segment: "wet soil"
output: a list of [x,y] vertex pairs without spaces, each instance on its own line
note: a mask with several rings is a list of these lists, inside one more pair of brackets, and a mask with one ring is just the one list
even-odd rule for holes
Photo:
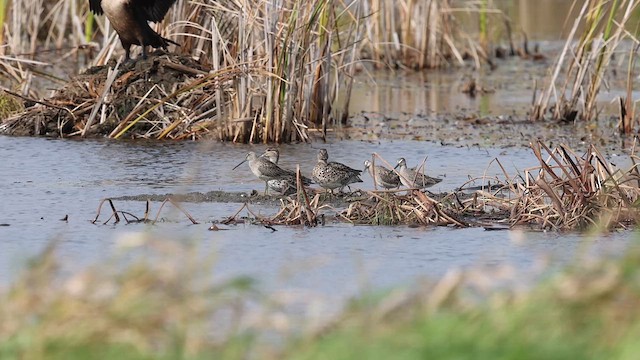
[[551,146],[565,144],[577,150],[583,150],[592,143],[606,153],[617,152],[633,145],[633,136],[622,136],[616,128],[616,120],[613,116],[599,121],[568,123],[549,121],[532,122],[527,119],[515,115],[497,116],[483,116],[468,112],[462,111],[456,114],[418,114],[404,113],[386,114],[370,112],[363,112],[352,117],[348,126],[335,133],[341,139],[368,141],[384,140],[404,140],[431,141],[446,146],[510,148],[508,147],[529,147],[531,143],[540,140]]
[[[115,197],[113,200],[133,201],[146,201],[161,202],[168,198],[182,202],[197,203],[207,203],[211,202],[218,203],[247,203],[261,205],[270,205],[275,206],[280,205],[281,201],[287,199],[289,196],[271,195],[269,194],[265,195],[255,190],[248,192],[234,192],[220,191],[198,192],[192,192],[181,194],[145,194]],[[352,201],[363,198],[365,192],[359,190],[349,193],[345,193],[330,195],[322,193],[322,190],[313,189],[309,189],[307,195],[313,197],[317,193],[321,193],[319,202],[338,207],[342,207],[347,205]]]

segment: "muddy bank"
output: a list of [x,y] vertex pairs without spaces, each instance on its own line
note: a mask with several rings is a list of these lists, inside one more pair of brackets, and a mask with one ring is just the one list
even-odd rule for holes
[[[144,201],[161,202],[168,198],[181,202],[196,203],[236,203],[240,204],[245,203],[276,206],[280,205],[282,200],[286,200],[289,196],[270,195],[266,195],[256,190],[249,192],[240,192],[210,191],[205,193],[199,192],[192,192],[181,194],[144,194],[129,196],[114,197],[113,200],[134,201]],[[337,194],[333,196],[326,195],[323,193],[320,194],[320,201],[333,206],[344,206],[357,199],[363,197],[364,191],[357,191],[350,193]],[[317,192],[311,189],[308,193],[309,196],[315,196]]]
[[430,141],[439,143],[443,146],[508,148],[509,147],[529,147],[531,143],[540,140],[551,146],[566,144],[572,148],[582,150],[593,144],[606,153],[616,153],[633,145],[633,136],[621,136],[616,128],[616,119],[612,117],[595,122],[583,123],[563,123],[547,121],[533,122],[513,115],[501,116],[481,116],[461,110],[458,114],[422,114],[400,113],[389,114],[365,112],[353,116],[350,120],[350,125],[335,132],[335,138],[343,140],[376,141],[381,140],[403,140]]
[[[351,107],[355,109],[376,108],[381,110],[364,110],[350,116],[346,124],[329,130],[328,141],[347,139],[367,141],[386,140],[412,140],[437,142],[445,146],[496,147],[527,147],[532,141],[541,140],[552,146],[562,143],[580,150],[593,143],[607,153],[630,146],[632,138],[620,136],[617,127],[617,116],[603,112],[598,121],[567,123],[552,121],[531,122],[528,117],[533,80],[543,80],[548,66],[522,61],[505,61],[494,71],[483,75],[481,86],[492,90],[475,96],[464,93],[464,74],[427,74],[419,72],[378,72],[372,81],[361,74],[358,79],[360,85],[355,87]],[[184,139],[215,138],[221,123],[212,94],[221,89],[224,94],[225,80],[232,81],[235,73],[230,73],[211,82],[200,84],[200,80],[210,75],[211,69],[185,56],[155,52],[149,59],[122,64],[109,86],[109,69],[115,66],[115,60],[104,66],[91,68],[74,78],[51,98],[39,102],[25,101],[25,112],[4,121],[0,127],[0,133],[15,135],[65,137],[82,135],[95,137]],[[514,109],[503,114],[486,114],[479,109],[486,103],[510,103]],[[321,141],[320,132],[310,132],[313,141]],[[527,81],[513,81],[523,72],[527,73]],[[190,91],[167,100],[170,94],[176,94],[184,88]],[[166,100],[170,103],[156,109],[157,104]],[[472,106],[468,107],[461,106],[466,100]]]

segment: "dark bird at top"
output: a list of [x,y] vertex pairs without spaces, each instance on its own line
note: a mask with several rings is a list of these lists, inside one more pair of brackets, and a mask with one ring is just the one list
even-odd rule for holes
[[89,0],[91,11],[97,15],[105,14],[109,20],[112,26],[119,36],[122,45],[125,51],[125,61],[130,60],[130,51],[131,45],[137,45],[142,46],[142,58],[146,60],[147,54],[146,47],[151,46],[154,48],[162,48],[166,50],[169,44],[174,44],[180,46],[176,42],[162,37],[150,27],[148,22],[158,22],[162,20],[170,8],[177,0]]

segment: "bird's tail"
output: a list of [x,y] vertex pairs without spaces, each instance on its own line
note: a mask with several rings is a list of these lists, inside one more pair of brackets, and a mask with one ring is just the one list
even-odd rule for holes
[[166,49],[170,43],[171,44],[176,45],[176,46],[181,47],[181,44],[178,43],[172,40],[162,37],[161,37],[163,44],[162,48]]
[[174,41],[163,37],[148,26],[147,25],[146,34],[146,39],[145,43],[155,48],[162,48],[167,51],[167,47],[171,44],[173,44],[180,47],[181,45]]

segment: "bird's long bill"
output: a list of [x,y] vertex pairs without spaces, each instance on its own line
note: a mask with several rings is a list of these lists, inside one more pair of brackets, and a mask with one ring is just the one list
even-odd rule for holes
[[247,159],[244,160],[235,166],[232,170],[234,170],[247,161]]
[[397,169],[400,165],[400,163],[397,163],[394,167],[394,169]]

